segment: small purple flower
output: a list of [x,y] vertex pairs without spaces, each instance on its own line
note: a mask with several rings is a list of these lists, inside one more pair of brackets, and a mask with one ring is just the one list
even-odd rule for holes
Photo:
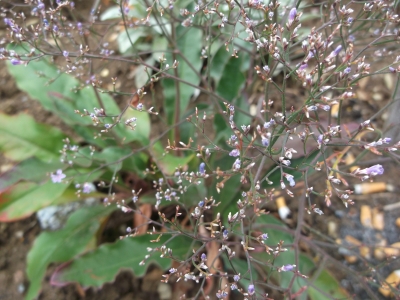
[[241,165],[241,160],[240,159],[236,159],[236,161],[234,163],[233,168],[236,170],[240,169]]
[[234,281],[237,282],[240,280],[240,274],[237,274],[233,276]]
[[290,186],[293,187],[295,186],[295,183],[294,176],[289,174],[286,174],[285,177],[288,181]]
[[309,64],[305,63],[300,65],[298,70],[301,71],[305,70],[308,66],[308,65]]
[[4,18],[4,23],[9,26],[11,26],[9,27],[13,26],[13,24],[12,20],[8,18]]
[[268,65],[265,65],[263,68],[263,69],[266,73],[270,73],[270,69]]
[[347,20],[347,23],[352,23],[354,19],[351,17],[350,16]]
[[240,155],[240,151],[237,149],[233,149],[229,154],[229,156],[236,157]]
[[[236,284],[234,283],[232,283],[230,287],[231,290],[234,291],[232,290],[237,290],[238,288]],[[235,276],[237,276],[236,274]]]
[[295,265],[291,265],[290,264],[282,266],[279,270],[284,272],[291,271],[294,269]]
[[382,142],[386,144],[387,144],[391,143],[392,139],[388,137],[386,137],[382,139]]
[[262,137],[262,145],[266,147],[269,145],[269,141],[268,138]]
[[199,173],[201,174],[205,174],[205,164],[203,161],[201,164],[200,162],[199,169]]
[[335,55],[333,56],[337,56],[340,52],[342,49],[342,45],[339,45],[339,47],[338,45],[332,53]]
[[233,141],[235,141],[237,139],[236,135],[232,135],[230,139]]
[[223,238],[226,239],[228,238],[228,235],[229,233],[227,229],[226,228],[223,232]]
[[51,179],[53,183],[61,183],[62,181],[66,176],[61,169],[58,169],[54,175],[53,173],[49,176],[51,176]]
[[170,274],[173,274],[177,272],[177,269],[173,268],[172,268],[170,269],[169,270]]
[[320,105],[319,107],[325,111],[329,111],[331,107],[329,106],[331,105]]
[[222,292],[217,292],[216,295],[218,299],[220,299],[224,298],[228,296],[228,293],[225,291],[220,291]]
[[345,73],[343,74],[347,74],[346,75],[350,73],[351,71],[351,67],[347,67],[343,72]]
[[255,292],[255,288],[253,284],[250,284],[248,288],[248,293],[250,296],[254,294]]
[[203,261],[207,260],[207,257],[205,253],[202,253],[201,256],[201,260]]
[[70,56],[69,55],[69,52],[64,50],[63,52],[63,56],[66,57]]
[[23,62],[21,60],[13,58],[13,59],[10,60],[11,64],[15,66],[16,65],[21,65]]
[[83,184],[82,191],[83,193],[88,194],[96,190],[95,189],[95,188],[93,184],[91,183],[87,183],[87,182]]
[[268,234],[267,233],[263,233],[261,236],[262,241],[263,240],[267,240],[268,238]]
[[203,199],[202,201],[200,201],[198,205],[199,207],[203,207],[205,203],[204,203]]
[[288,22],[289,26],[293,23],[297,15],[297,11],[295,7],[291,9],[289,13]]
[[355,173],[358,174],[364,174],[370,176],[382,175],[384,172],[384,168],[379,164],[372,166],[368,168],[361,170],[359,170]]
[[41,10],[45,9],[45,7],[44,3],[40,2],[39,2],[37,7],[40,11]]

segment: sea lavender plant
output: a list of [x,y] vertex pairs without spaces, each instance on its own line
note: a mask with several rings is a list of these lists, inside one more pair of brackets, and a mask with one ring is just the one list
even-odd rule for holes
[[[312,299],[347,298],[353,291],[339,288],[339,282],[326,271],[329,262],[343,269],[371,295],[376,292],[370,283],[375,282],[394,293],[381,274],[354,272],[327,252],[317,237],[309,238],[302,230],[309,229],[304,212],[322,220],[332,207],[345,209],[354,204],[351,185],[360,180],[374,180],[384,174],[384,164],[391,158],[398,163],[400,142],[380,137],[378,118],[384,109],[352,121],[343,114],[350,101],[356,101],[358,87],[362,79],[388,73],[399,82],[400,56],[393,51],[399,38],[398,19],[394,4],[378,1],[364,4],[324,2],[320,4],[298,2],[296,6],[277,1],[201,1],[193,3],[168,1],[122,0],[115,6],[102,8],[96,0],[86,17],[79,17],[78,3],[67,1],[46,2],[30,0],[24,6],[12,3],[2,7],[7,36],[1,42],[0,59],[5,60],[19,87],[68,125],[79,138],[60,136],[63,146],[55,149],[39,138],[39,150],[23,156],[1,140],[1,149],[17,161],[39,158],[44,175],[36,182],[51,181],[37,187],[41,191],[57,190],[52,199],[61,203],[91,196],[101,199],[105,208],[91,217],[104,216],[117,209],[130,216],[133,220],[113,246],[102,246],[84,255],[89,239],[83,239],[61,259],[74,262],[58,268],[50,281],[58,286],[74,280],[85,286],[99,286],[114,278],[119,269],[131,268],[136,276],[142,276],[150,263],[158,264],[165,272],[162,279],[164,283],[191,282],[193,287],[185,297],[226,299],[235,293],[246,299],[268,299],[268,293],[291,299],[305,295]],[[47,264],[61,260],[55,255],[39,266],[35,259],[43,254],[41,235],[28,258],[28,275],[31,285],[26,296],[29,300],[37,296]],[[288,228],[273,216],[277,197],[288,197],[297,211],[297,227]],[[343,161],[350,152],[358,155],[355,164],[364,166],[351,171]],[[6,187],[15,190],[13,202],[18,203],[20,191],[26,187],[13,182]],[[313,274],[318,265],[300,250],[306,244],[308,255],[322,259],[321,267]],[[47,202],[40,202],[14,219],[33,213]],[[104,266],[112,263],[103,254],[113,256],[113,271]],[[70,221],[64,230],[74,232]],[[121,77],[112,67],[119,64]],[[22,177],[22,181],[30,185],[30,177]],[[63,194],[71,191],[75,197],[69,198]],[[6,214],[11,205],[0,208]],[[58,244],[65,243],[60,232]],[[56,153],[59,159],[47,158]],[[339,247],[331,239],[330,246]]]

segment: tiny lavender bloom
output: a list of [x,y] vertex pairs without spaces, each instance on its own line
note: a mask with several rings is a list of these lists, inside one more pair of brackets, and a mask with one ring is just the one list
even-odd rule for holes
[[54,175],[52,172],[51,177],[51,179],[53,183],[61,183],[62,181],[66,176],[67,175],[63,174],[61,169],[58,169]]
[[22,61],[14,58],[10,60],[11,64],[14,65],[21,65],[22,63]]
[[261,239],[264,240],[268,239],[268,235],[269,234],[265,233],[261,235]]
[[96,190],[95,186],[91,183],[87,183],[87,182],[83,184],[82,192],[88,194]]
[[294,269],[295,265],[293,265],[287,264],[289,265],[285,265],[280,268],[279,271],[287,272],[288,271],[292,271]]
[[250,284],[248,288],[248,293],[249,295],[253,295],[255,293],[255,289],[253,284]]
[[294,176],[289,174],[286,174],[285,177],[288,181],[290,186],[292,187],[296,185],[295,184]]
[[234,274],[233,278],[235,282],[238,282],[240,279],[240,273],[235,275]]
[[205,164],[203,161],[201,164],[200,162],[199,169],[199,173],[201,174],[205,174]]
[[336,57],[340,52],[342,49],[342,45],[338,45],[340,46],[337,46],[333,52],[333,53]]
[[288,20],[289,26],[292,24],[296,17],[297,13],[297,11],[295,7],[291,9],[289,13],[289,17]]
[[269,145],[269,140],[267,138],[263,137],[262,138],[262,145],[266,147]]
[[384,172],[384,168],[379,164],[372,166],[368,168],[356,171],[356,174],[364,174],[370,176],[382,175]]
[[237,149],[232,150],[229,154],[229,156],[231,156],[236,157],[240,155],[240,151]]

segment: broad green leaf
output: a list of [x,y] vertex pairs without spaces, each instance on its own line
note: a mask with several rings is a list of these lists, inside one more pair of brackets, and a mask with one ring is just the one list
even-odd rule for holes
[[121,138],[124,144],[126,144],[135,141],[139,143],[143,146],[148,145],[149,141],[151,126],[150,117],[148,113],[144,111],[141,112],[133,109],[128,109],[125,113],[122,119],[124,121],[131,118],[135,117],[137,119],[136,124],[137,124],[134,130],[130,129],[125,124],[120,124],[120,126],[123,127],[121,131],[118,127],[116,130],[117,135]]
[[2,174],[0,174],[0,191],[22,180],[27,181],[31,181],[37,183],[41,182],[48,179],[48,173],[52,172],[55,170],[60,169],[65,165],[58,160],[53,161],[55,162],[47,163],[42,161],[37,158],[33,157],[29,158],[14,166],[9,170]]
[[58,161],[60,156],[59,152],[63,147],[63,140],[65,136],[62,132],[55,128],[48,125],[37,123],[31,116],[24,114],[13,116],[9,116],[0,113],[0,151],[4,153],[6,157],[16,161],[21,161],[30,157],[36,157],[47,162]]
[[[39,60],[31,62],[26,66],[15,66],[8,64],[8,69],[10,73],[14,78],[19,88],[27,93],[33,98],[41,103],[44,108],[56,114],[67,124],[91,125],[93,121],[88,117],[82,117],[74,112],[79,109],[82,113],[85,108],[92,113],[94,107],[100,108],[100,104],[97,99],[92,86],[82,87],[77,79],[65,73],[60,73],[58,69],[44,58]],[[104,104],[106,114],[115,115],[119,114],[120,110],[112,98],[104,93],[99,96]],[[18,52],[24,52],[20,46],[13,49]]]
[[18,183],[0,193],[0,221],[4,222],[13,221],[27,217],[42,208],[52,205],[61,204],[84,199],[90,197],[99,197],[103,195],[99,193],[82,194],[80,198],[76,195],[76,189],[66,184],[49,182],[41,184],[37,184],[30,182],[24,182]]
[[48,265],[55,262],[64,262],[83,252],[99,228],[101,220],[110,214],[117,207],[113,206],[103,207],[105,206],[94,206],[80,209],[72,214],[69,218],[64,228],[58,231],[52,232],[42,232],[35,241],[32,248],[28,254],[27,259],[27,274],[30,281],[29,288],[26,295],[26,299],[30,300],[35,298],[40,290],[41,283]]
[[[164,79],[162,82],[164,88],[165,104],[165,108],[167,115],[169,124],[173,123],[176,111],[175,104],[179,98],[179,106],[180,110],[179,119],[181,119],[185,113],[190,101],[190,99],[195,90],[195,88],[180,82],[178,83],[171,79]],[[198,73],[200,70],[202,62],[200,58],[200,54],[202,46],[201,40],[202,38],[202,31],[196,28],[186,28],[179,25],[176,30],[177,37],[177,46],[180,52]],[[187,64],[180,54],[177,58],[179,62],[177,70],[179,78],[197,86],[200,81],[200,79],[188,64]],[[173,62],[171,54],[166,55],[167,61],[171,66]],[[179,84],[179,95],[176,94],[176,89],[175,84]],[[174,72],[170,70],[170,74],[174,74]],[[175,51],[177,49],[171,49]]]
[[218,113],[219,114],[215,114],[214,121],[214,131],[216,134],[216,138],[215,136],[214,141],[215,143],[219,143],[220,147],[226,148],[227,147],[226,142],[232,134],[233,133],[232,129],[228,126],[228,121],[224,119],[222,115]]
[[137,27],[135,28],[128,28],[127,30],[123,30],[119,33],[117,41],[118,41],[119,52],[123,54],[124,53],[126,53],[129,49],[133,47],[135,43],[139,40],[139,38],[146,36],[146,31],[142,29],[145,27]]
[[217,93],[228,101],[230,102],[234,99],[240,97],[239,92],[243,85],[245,81],[244,74],[240,71],[240,67],[242,62],[240,55],[239,58],[231,57],[225,66],[220,80],[217,89]]
[[104,21],[112,19],[117,19],[121,18],[122,14],[121,15],[121,10],[119,6],[114,6],[105,10],[104,13],[101,14],[100,19],[102,21]]
[[195,157],[195,153],[188,156],[182,157],[178,157],[173,155],[169,153],[165,153],[164,149],[162,146],[161,142],[158,142],[153,145],[154,146],[149,148],[150,153],[158,167],[167,175],[172,175],[175,171],[176,168],[186,166],[189,162],[189,161]]
[[210,69],[210,75],[215,81],[218,87],[218,85],[220,80],[224,73],[226,66],[231,59],[232,59],[230,53],[226,51],[225,47],[220,47],[219,49],[212,59]]
[[[30,97],[40,102],[45,109],[51,111],[58,116],[67,124],[73,127],[75,131],[88,141],[96,145],[103,147],[106,145],[116,145],[115,137],[110,138],[103,141],[93,138],[100,132],[102,124],[94,128],[91,118],[87,116],[83,117],[79,114],[75,113],[76,109],[83,113],[85,109],[92,114],[95,108],[100,108],[103,104],[106,115],[115,116],[120,114],[120,110],[114,99],[107,94],[101,93],[99,95],[100,102],[92,86],[84,86],[76,79],[68,74],[62,73],[44,57],[36,61],[32,61],[26,66],[14,66],[7,62],[8,69],[10,73],[14,78],[19,88],[28,93]],[[123,124],[118,124],[114,129],[119,137],[124,140],[129,141],[134,141],[138,140],[138,133],[129,129]],[[20,46],[9,47],[21,54],[26,53],[26,50]],[[113,121],[111,117],[102,118],[104,123],[112,123]],[[83,130],[75,125],[86,126]],[[108,134],[101,134],[106,138]]]
[[[73,282],[78,282],[84,287],[100,287],[105,283],[114,280],[118,272],[122,269],[129,269],[133,271],[134,275],[139,277],[144,275],[149,265],[153,263],[159,266],[164,270],[168,269],[171,265],[171,259],[167,258],[160,258],[160,252],[151,253],[147,251],[147,248],[153,248],[160,247],[172,237],[166,235],[162,236],[158,242],[151,242],[151,240],[156,240],[158,236],[141,235],[120,240],[112,244],[103,245],[94,251],[72,261],[71,264],[65,265],[54,273],[52,277],[52,284],[61,285]],[[166,244],[167,248],[172,249],[172,253],[174,257],[182,258],[186,255],[191,244],[192,240],[184,236],[177,236]],[[139,263],[149,254],[150,257],[143,266]]]
[[[346,291],[343,287],[341,287],[339,283],[335,277],[328,271],[325,268],[319,275],[317,279],[312,284],[317,288],[311,287],[308,288],[308,295],[311,300],[320,300],[341,299],[351,299],[351,297]],[[319,292],[323,290],[323,293]]]

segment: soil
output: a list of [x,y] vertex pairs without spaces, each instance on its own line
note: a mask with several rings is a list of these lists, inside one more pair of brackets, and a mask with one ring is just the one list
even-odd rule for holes
[[[321,235],[331,239],[344,239],[349,235],[360,241],[362,245],[372,246],[384,240],[389,245],[400,241],[400,229],[394,224],[400,215],[400,207],[384,211],[385,206],[389,204],[400,203],[398,178],[399,174],[397,165],[389,162],[383,164],[386,173],[378,180],[390,184],[396,189],[392,192],[385,192],[367,195],[353,195],[356,204],[346,209],[337,197],[329,208],[321,201],[318,205],[324,212],[323,218],[314,215],[306,215],[306,222],[310,228],[318,228]],[[123,300],[134,299],[178,299],[174,297],[181,291],[189,290],[194,287],[186,283],[178,285],[162,284],[160,279],[163,272],[155,268],[150,268],[144,278],[135,278],[130,272],[122,271],[112,283],[105,284],[103,288],[98,290],[93,289],[83,290],[78,285],[71,285],[61,288],[49,285],[50,274],[56,266],[52,265],[48,270],[39,299],[44,300],[63,299],[67,300],[78,299],[119,299]],[[23,299],[23,294],[29,284],[25,274],[27,254],[36,237],[42,232],[35,215],[27,219],[11,223],[0,223],[0,300]],[[40,105],[18,89],[8,73],[4,62],[0,62],[0,111],[11,115],[23,112],[29,113],[39,122],[43,122],[62,129],[68,133],[68,129],[57,117],[42,109]],[[381,75],[360,83],[359,99],[348,102],[344,107],[344,122],[365,120],[386,104],[391,95],[393,84],[391,77]],[[355,262],[349,263],[337,247],[324,249],[333,257],[341,261],[348,269],[358,272],[365,271],[377,278],[386,278],[392,271],[400,269],[400,259],[385,258],[377,259],[372,252],[369,259],[358,258]],[[364,287],[342,268],[330,264],[329,266],[340,281],[343,287],[353,295],[353,299],[370,299]],[[366,229],[360,222],[360,211],[363,204],[384,212],[384,230]],[[118,74],[118,77],[129,77],[133,69],[124,64],[113,63],[107,67],[110,74]],[[295,226],[298,207],[296,201],[286,201],[293,214],[287,222],[290,227]],[[0,156],[0,172],[6,170],[12,163]],[[383,114],[375,121],[381,129],[388,115]],[[310,229],[305,234],[323,242],[323,239],[314,232]],[[378,293],[378,287],[370,284],[371,289],[378,299],[386,299]],[[314,185],[316,189],[324,186],[324,182],[316,180]],[[121,88],[127,90],[134,89],[126,82]],[[296,89],[293,88],[293,99],[288,101],[295,103]],[[270,206],[271,213],[277,214],[276,207]],[[126,99],[118,98],[119,103],[123,105]],[[349,181],[350,186],[360,182]],[[328,226],[333,226],[337,229],[333,231]]]

